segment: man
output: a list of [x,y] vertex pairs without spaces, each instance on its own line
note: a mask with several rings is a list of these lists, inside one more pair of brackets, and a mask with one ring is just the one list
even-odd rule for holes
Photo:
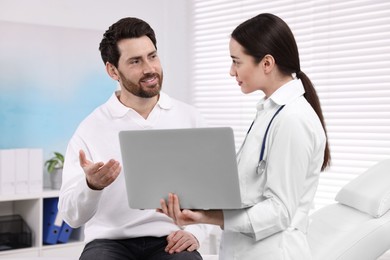
[[99,107],[82,122],[69,142],[63,173],[63,182],[60,193],[58,208],[64,219],[69,225],[76,228],[84,225],[85,239],[86,245],[80,258],[84,260],[115,259],[178,259],[202,259],[197,250],[201,241],[208,233],[209,225],[192,225],[181,229],[169,218],[153,210],[138,210],[129,208],[125,188],[124,177],[121,173],[121,158],[118,132],[124,130],[134,130],[160,128],[188,128],[204,126],[201,116],[193,107],[171,98],[161,91],[163,74],[157,51],[155,35],[153,30],[146,22],[136,18],[123,18],[114,24],[105,32],[99,49],[108,74],[111,78],[119,82],[120,90],[115,92],[107,102]]

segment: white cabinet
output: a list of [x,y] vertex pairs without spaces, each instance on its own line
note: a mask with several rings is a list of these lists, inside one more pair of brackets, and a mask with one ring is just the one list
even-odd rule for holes
[[83,233],[81,228],[73,230],[68,243],[52,245],[44,245],[42,241],[43,229],[43,205],[44,199],[58,197],[59,190],[44,190],[43,192],[27,194],[4,195],[0,195],[0,216],[11,215],[20,215],[31,230],[32,236],[32,247],[28,248],[7,250],[0,251],[0,259],[4,256],[16,256],[20,257],[31,256],[80,256],[82,250],[84,246],[83,237]]

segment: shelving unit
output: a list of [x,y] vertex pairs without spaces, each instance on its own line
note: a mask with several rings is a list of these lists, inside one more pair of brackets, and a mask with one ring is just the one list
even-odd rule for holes
[[0,195],[0,216],[11,215],[17,214],[21,216],[31,230],[32,234],[32,247],[28,248],[8,250],[0,251],[0,259],[4,256],[16,256],[20,257],[35,256],[80,256],[82,250],[84,246],[82,229],[80,228],[73,230],[68,243],[52,245],[44,245],[42,241],[43,231],[43,202],[45,198],[54,198],[59,196],[59,190],[45,190],[38,193],[32,193],[8,195]]

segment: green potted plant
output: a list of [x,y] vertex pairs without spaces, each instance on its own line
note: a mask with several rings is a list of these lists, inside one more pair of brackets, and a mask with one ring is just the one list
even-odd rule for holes
[[50,176],[51,186],[52,189],[60,189],[61,187],[62,177],[62,173],[64,162],[64,157],[61,153],[57,152],[54,152],[54,156],[51,158],[45,161],[45,165],[48,172]]

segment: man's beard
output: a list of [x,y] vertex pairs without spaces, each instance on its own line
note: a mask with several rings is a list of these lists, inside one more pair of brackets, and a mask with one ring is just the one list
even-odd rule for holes
[[[159,73],[153,73],[146,74],[140,79],[138,83],[134,83],[133,81],[129,80],[120,72],[119,73],[120,78],[121,82],[121,85],[129,92],[136,96],[143,98],[151,98],[159,94],[162,87],[163,75],[163,73],[161,73],[161,77]],[[155,77],[158,79],[158,83],[152,86],[145,88],[141,86],[140,82],[146,79],[150,78],[151,77]]]

